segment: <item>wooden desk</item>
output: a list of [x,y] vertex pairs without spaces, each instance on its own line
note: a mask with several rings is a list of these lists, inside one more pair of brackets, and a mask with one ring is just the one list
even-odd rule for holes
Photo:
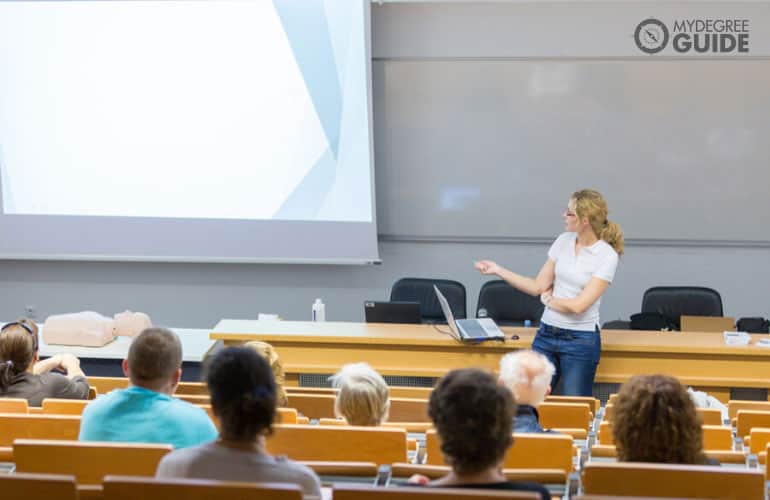
[[[225,345],[237,345],[249,340],[261,340],[271,343],[281,356],[289,383],[297,383],[297,374],[332,374],[344,363],[366,361],[383,374],[432,377],[440,377],[450,369],[464,367],[480,367],[497,371],[500,357],[509,351],[530,347],[536,330],[532,328],[502,328],[508,335],[516,333],[521,339],[470,345],[460,344],[438,330],[448,331],[447,325],[413,325],[328,322],[322,323],[305,322],[221,320],[210,335],[212,340],[222,340]],[[604,330],[602,334],[602,355],[596,378],[596,382],[621,383],[634,374],[664,373],[676,376],[684,383],[706,391],[727,402],[730,387],[770,388],[770,349],[753,345],[761,335],[754,335],[750,346],[726,346],[720,333],[630,331],[626,330]]]

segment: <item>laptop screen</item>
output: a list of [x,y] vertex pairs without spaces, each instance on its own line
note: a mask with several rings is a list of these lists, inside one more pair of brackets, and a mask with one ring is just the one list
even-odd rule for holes
[[440,291],[436,285],[433,286],[438,299],[443,313],[450,329],[453,333],[455,338],[459,340],[462,337],[456,325],[454,317],[450,307],[447,300],[444,296]]

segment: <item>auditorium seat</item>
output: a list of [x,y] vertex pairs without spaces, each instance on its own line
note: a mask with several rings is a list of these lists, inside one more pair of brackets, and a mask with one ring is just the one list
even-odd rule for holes
[[114,476],[105,477],[104,484],[104,500],[166,500],[170,499],[187,500],[208,500],[212,499],[223,500],[302,500],[302,491],[299,485],[275,483],[245,483],[190,479],[160,479]]
[[559,428],[572,428],[581,429],[588,431],[592,419],[592,415],[588,404],[572,403],[550,402],[547,401],[540,404],[537,409],[539,414],[539,421],[542,427],[546,429]]
[[407,434],[406,430],[380,427],[348,427],[278,424],[273,426],[274,433],[266,438],[266,448],[272,455],[285,455],[294,460],[301,461],[340,461],[373,462],[379,465],[405,461],[407,457]]
[[16,473],[14,474],[0,474],[0,495],[5,499],[44,500],[79,500],[74,476],[42,474],[34,474]]
[[445,323],[445,318],[434,290],[433,285],[437,286],[448,302],[455,319],[466,319],[466,290],[463,284],[457,281],[442,279],[402,278],[395,282],[391,290],[390,301],[400,301],[419,302],[422,321],[426,323]]
[[512,491],[499,491],[479,489],[409,487],[386,488],[352,484],[334,484],[332,495],[333,500],[460,500],[464,499],[473,500],[497,500],[505,498],[540,500],[539,493]]
[[82,415],[84,409],[91,401],[86,400],[58,399],[54,398],[45,398],[42,403],[42,414],[75,415]]
[[588,404],[592,413],[596,415],[601,405],[600,399],[588,396],[570,396],[552,395],[548,395],[545,400],[545,402],[581,403]]
[[606,463],[593,462],[585,464],[582,475],[582,487],[585,494],[649,496],[653,497],[743,500],[754,499],[759,500],[764,498],[765,484],[764,473],[756,470],[707,466],[638,463]]
[[65,440],[77,440],[80,426],[80,416],[60,415],[4,414],[0,414],[0,462],[13,462],[13,444],[15,439],[42,439]]
[[28,401],[26,399],[16,398],[0,398],[0,413],[28,413],[29,411]]
[[[514,442],[507,452],[503,464],[503,468],[524,469],[534,468],[539,469],[559,469],[565,471],[565,476],[573,470],[573,459],[575,452],[573,445],[573,440],[571,436],[555,434],[533,434],[513,433]],[[439,437],[435,430],[428,430],[426,434],[426,465],[446,465],[441,452]]]

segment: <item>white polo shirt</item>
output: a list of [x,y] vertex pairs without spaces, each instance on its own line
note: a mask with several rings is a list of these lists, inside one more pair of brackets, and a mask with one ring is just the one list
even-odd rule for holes
[[[576,256],[575,251],[577,234],[573,232],[565,232],[558,237],[548,251],[548,257],[555,262],[555,277],[553,287],[553,298],[574,298],[578,296],[592,279],[596,277],[611,283],[614,277],[618,262],[618,254],[607,242],[600,240],[588,247],[582,247]],[[561,328],[585,331],[592,331],[600,324],[599,311],[601,297],[581,314],[561,313],[546,307],[542,317],[541,322]]]

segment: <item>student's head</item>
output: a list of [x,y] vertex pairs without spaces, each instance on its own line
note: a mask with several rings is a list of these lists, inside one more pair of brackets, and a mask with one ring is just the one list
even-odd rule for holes
[[372,426],[380,425],[387,417],[389,406],[389,388],[381,375],[365,363],[345,364],[338,373],[330,377],[333,386],[338,390],[335,408],[337,415],[343,417],[349,425]]
[[245,442],[251,442],[261,435],[270,433],[276,409],[276,387],[271,369],[267,362],[252,349],[245,347],[230,347],[222,350],[211,359],[206,369],[205,379],[210,393],[212,409],[220,421],[220,434],[223,439]]
[[494,376],[487,372],[476,369],[459,369],[450,372],[440,380],[431,394],[429,404],[429,415],[434,424],[441,441],[441,449],[445,460],[457,474],[472,474],[499,467],[507,450],[513,443],[511,424],[516,408],[513,396],[508,389],[498,384]]
[[14,377],[29,370],[32,365],[36,362],[38,354],[38,328],[34,322],[26,318],[21,318],[16,321],[3,325],[0,331],[0,391],[5,391]]
[[276,351],[271,344],[260,341],[249,341],[243,345],[253,350],[269,364],[272,370],[277,389],[277,406],[288,406],[288,400],[284,389],[285,379],[285,373],[280,359]]
[[619,225],[608,219],[608,210],[607,203],[599,192],[589,189],[584,189],[573,193],[569,201],[567,210],[564,214],[567,230],[578,232],[582,229],[589,228],[600,239],[608,243],[621,256],[624,249],[624,240],[622,231]]
[[612,423],[612,430],[619,460],[633,462],[651,462],[681,464],[704,464],[701,420],[687,391],[675,378],[663,375],[644,375],[631,377],[621,388],[614,404],[615,411]]
[[179,339],[175,333],[170,330],[163,328],[154,327],[143,330],[138,336],[134,338],[129,349],[128,357],[123,363],[123,369],[133,385],[168,394],[172,394],[175,390],[181,377],[182,349]]
[[538,406],[551,391],[550,385],[555,369],[554,365],[542,354],[529,350],[521,350],[505,355],[500,361],[500,379],[512,392],[518,405]]

